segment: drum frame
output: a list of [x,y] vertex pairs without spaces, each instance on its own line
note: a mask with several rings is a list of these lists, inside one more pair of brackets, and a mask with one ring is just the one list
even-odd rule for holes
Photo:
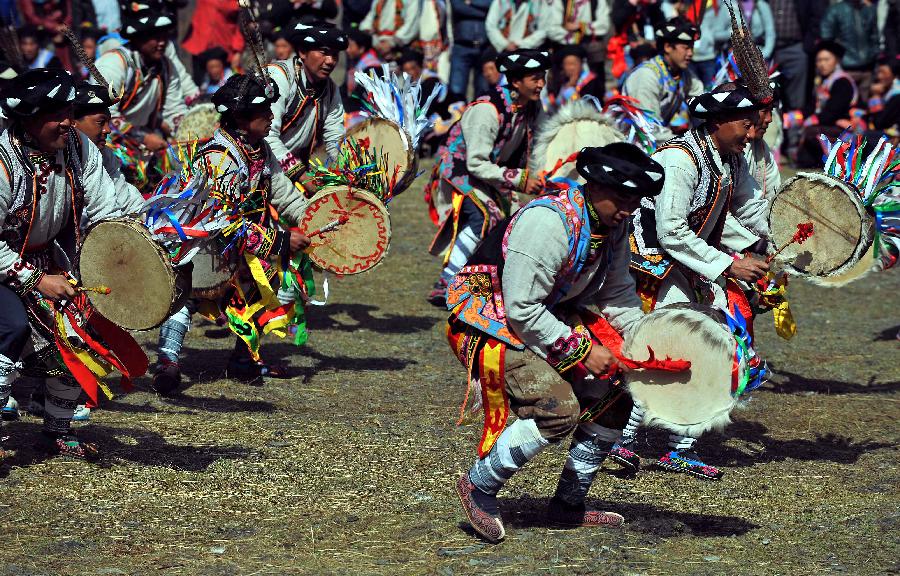
[[[396,184],[395,189],[402,190],[408,186],[415,178],[418,164],[417,160],[416,151],[412,148],[411,139],[404,128],[393,121],[379,116],[371,116],[350,128],[346,133],[342,143],[351,137],[357,140],[361,139],[359,133],[364,131],[371,124],[379,124],[384,123],[388,125],[399,133],[407,154],[406,162],[407,162],[406,168],[399,177]],[[396,160],[388,157],[388,163],[391,165],[390,170],[386,170],[385,179],[389,180],[393,174],[393,167],[399,164]],[[370,145],[374,148],[378,148],[378,143],[370,139]]]

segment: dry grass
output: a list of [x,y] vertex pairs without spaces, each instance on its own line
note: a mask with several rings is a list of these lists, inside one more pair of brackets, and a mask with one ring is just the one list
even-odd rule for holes
[[[714,484],[649,469],[631,480],[603,473],[591,493],[628,518],[622,531],[550,530],[543,526],[539,510],[553,490],[565,453],[557,448],[541,456],[511,482],[502,503],[510,534],[504,544],[488,547],[470,535],[451,488],[456,476],[471,464],[478,426],[454,427],[455,414],[463,392],[463,373],[443,341],[443,314],[423,301],[439,266],[424,250],[432,229],[421,204],[421,182],[393,204],[393,248],[384,265],[368,275],[333,281],[330,306],[313,312],[311,344],[302,350],[270,339],[267,356],[289,360],[298,377],[253,388],[220,379],[232,340],[219,327],[199,324],[189,335],[185,370],[191,383],[181,398],[160,400],[140,381],[137,391],[106,404],[80,432],[101,443],[106,455],[99,467],[61,459],[42,460],[31,448],[40,423],[28,417],[4,430],[18,456],[0,469],[0,574],[731,574],[880,574],[897,571],[898,488],[897,453],[900,378],[897,341],[899,276],[892,272],[840,291],[828,291],[797,282],[790,287],[801,333],[789,344],[777,340],[767,318],[761,320],[761,349],[778,374],[723,435],[704,438],[704,455],[728,471],[722,482]],[[647,463],[660,454],[664,438],[654,433],[640,449]],[[149,345],[155,333],[141,337]]]

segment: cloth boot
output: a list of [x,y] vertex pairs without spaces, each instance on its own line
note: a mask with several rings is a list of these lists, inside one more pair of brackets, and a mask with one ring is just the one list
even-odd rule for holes
[[469,477],[471,481],[478,489],[487,494],[496,495],[506,482],[521,468],[549,445],[549,441],[543,438],[534,420],[520,420],[515,421],[504,430],[486,457],[477,461],[469,471]]
[[179,310],[165,321],[160,328],[158,344],[158,358],[160,364],[171,363],[177,364],[186,334],[191,325],[191,314],[187,306]]
[[572,442],[570,446],[567,459],[556,490],[555,497],[570,505],[579,505],[583,504],[587,494],[603,462],[606,458],[615,441],[619,437],[620,431],[601,426],[595,423],[587,422],[579,425],[574,433]]

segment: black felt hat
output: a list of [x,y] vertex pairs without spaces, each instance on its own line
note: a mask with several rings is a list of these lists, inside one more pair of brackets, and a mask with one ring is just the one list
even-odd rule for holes
[[[692,43],[699,38],[699,32],[696,26],[686,19],[679,17],[675,17],[665,22],[658,27],[655,32],[655,36],[658,42],[683,43]],[[661,49],[659,43],[657,47]]]
[[277,85],[268,78],[263,79],[255,75],[237,74],[232,76],[212,95],[211,100],[218,112],[223,114],[230,113],[240,113],[252,111],[261,108],[270,108],[279,96]]
[[618,142],[602,147],[586,147],[581,150],[576,161],[576,168],[579,174],[588,181],[611,188],[625,194],[637,197],[649,197],[659,195],[664,181],[664,170],[660,165],[635,145],[624,142]]
[[75,91],[75,98],[73,102],[76,117],[84,115],[94,109],[99,110],[107,110],[119,100],[112,95],[107,87],[87,81],[81,81],[76,84]]
[[740,111],[759,110],[767,104],[755,99],[748,88],[742,84],[726,83],[710,91],[689,99],[688,104],[691,115],[697,118],[706,119],[734,113]]
[[21,75],[7,81],[3,88],[2,100],[0,105],[7,116],[12,118],[23,117],[46,111],[58,109],[73,103],[76,97],[75,80],[68,72],[60,69],[48,69],[44,68],[27,71]]
[[551,66],[551,60],[548,52],[530,49],[521,49],[519,50],[502,52],[497,59],[497,66],[499,71],[508,76],[517,77],[536,72],[543,72],[548,70]]
[[293,26],[289,37],[291,42],[297,50],[329,49],[336,50],[345,50],[348,45],[347,35],[341,30],[327,23],[316,22],[312,23],[296,22]]
[[120,34],[127,39],[141,34],[158,30],[173,29],[177,23],[174,15],[163,2],[145,0],[141,2],[126,2],[121,5],[122,23]]

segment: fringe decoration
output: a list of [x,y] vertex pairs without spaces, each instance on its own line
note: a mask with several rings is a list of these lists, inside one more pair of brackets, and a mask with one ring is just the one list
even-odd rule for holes
[[337,158],[325,165],[318,159],[313,159],[313,176],[316,187],[320,189],[329,186],[345,185],[351,188],[363,189],[373,194],[387,205],[397,192],[399,177],[397,173],[388,174],[385,167],[387,163],[385,155],[375,150],[368,138],[359,140],[351,136],[346,139],[339,150]]
[[658,145],[654,132],[664,124],[651,112],[642,108],[639,101],[635,98],[618,94],[608,99],[603,110],[604,114],[610,117],[617,128],[625,134],[627,141],[640,147],[648,154],[654,153]]

